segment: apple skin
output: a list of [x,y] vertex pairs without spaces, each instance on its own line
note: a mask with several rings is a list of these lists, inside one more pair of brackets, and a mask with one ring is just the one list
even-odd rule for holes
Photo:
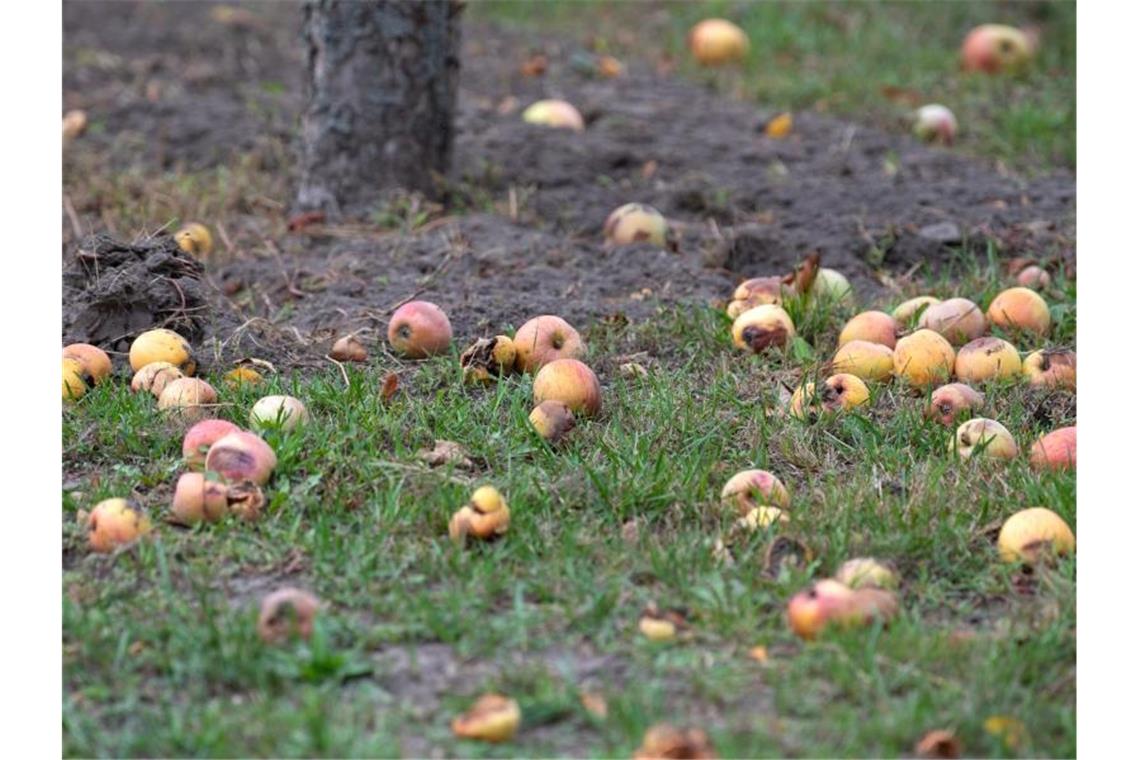
[[987,316],[991,325],[1005,329],[1034,333],[1041,336],[1048,336],[1051,325],[1051,318],[1047,303],[1039,294],[1028,288],[1018,286],[1003,291],[996,296],[987,310]]
[[770,304],[781,305],[784,289],[782,278],[778,277],[761,277],[747,279],[738,285],[733,294],[733,300],[740,300],[744,301],[755,300],[754,305]]
[[843,347],[846,343],[856,340],[861,340],[886,346],[893,349],[896,345],[899,325],[892,316],[880,311],[865,311],[852,317],[846,324],[840,333],[838,340],[838,347]]
[[837,372],[851,374],[865,381],[885,382],[890,380],[893,374],[894,365],[893,361],[894,353],[891,348],[881,344],[858,340],[854,340],[844,344],[836,353],[831,362],[831,368]]
[[558,359],[579,359],[585,355],[585,346],[576,330],[562,318],[554,315],[542,315],[530,319],[519,328],[513,340],[516,354],[516,368],[521,372],[534,372],[549,363]]
[[321,601],[314,595],[306,591],[291,587],[279,589],[264,597],[261,603],[257,626],[258,635],[266,644],[278,644],[295,635],[307,640],[312,635],[315,618],[322,606]]
[[1076,469],[1077,445],[1077,431],[1076,426],[1068,426],[1053,431],[1040,437],[1033,445],[1030,452],[1030,464],[1034,469],[1043,470],[1061,470]]
[[795,327],[790,317],[781,306],[766,304],[752,308],[738,316],[732,326],[733,343],[739,349],[759,353],[769,348],[784,348],[795,334]]
[[485,694],[478,699],[468,711],[452,720],[451,729],[457,737],[495,743],[507,742],[515,736],[521,721],[521,713],[518,703],[513,699],[497,694]]
[[897,322],[901,325],[907,325],[913,320],[919,317],[926,308],[934,304],[941,303],[941,299],[928,295],[926,296],[918,296],[907,300],[902,303],[893,310],[892,315]]
[[101,349],[96,346],[85,343],[74,343],[63,348],[62,358],[71,358],[80,361],[84,366],[96,384],[104,381],[111,376],[112,364],[110,357]]
[[790,517],[785,511],[777,507],[767,506],[757,506],[748,511],[745,515],[736,521],[736,525],[747,531],[763,530],[777,523],[790,523]]
[[1072,391],[1076,391],[1076,352],[1064,349],[1048,349],[1032,352],[1022,363],[1022,372],[1032,387],[1063,388]]
[[345,335],[338,339],[333,345],[328,356],[335,360],[345,362],[365,362],[369,356],[366,348],[360,340],[354,335]]
[[507,503],[500,492],[492,486],[484,485],[475,490],[469,502],[454,514],[449,523],[449,534],[452,540],[461,543],[469,536],[488,541],[496,539],[505,533],[509,527],[510,513]]
[[994,24],[985,24],[976,27],[969,32],[963,41],[961,49],[961,65],[965,71],[995,74],[1024,67],[1032,57],[1034,49],[1031,39],[1023,31],[1006,25]]
[[722,502],[734,506],[743,518],[753,509],[760,506],[774,505],[787,510],[790,504],[790,498],[787,490],[778,477],[768,471],[759,469],[749,469],[737,473],[728,480],[722,489],[721,496]]
[[748,37],[740,27],[724,19],[714,18],[701,21],[690,30],[688,37],[688,47],[699,64],[703,66],[717,66],[741,62],[747,55],[751,46]]
[[930,329],[920,329],[900,339],[896,345],[893,358],[895,376],[912,387],[919,388],[947,381],[951,375],[955,360],[955,351],[948,341],[940,334]]
[[986,317],[976,303],[964,298],[952,298],[929,306],[923,311],[918,322],[919,327],[932,330],[943,336],[954,346],[961,346],[984,335],[987,329]]
[[205,464],[206,455],[210,447],[218,440],[231,433],[241,431],[238,426],[228,421],[219,419],[207,419],[195,423],[185,434],[182,445],[182,452],[185,464],[192,470],[201,469]]
[[213,251],[214,247],[212,235],[207,227],[201,223],[193,222],[182,227],[174,236],[181,250],[199,259],[208,257]]
[[129,350],[129,362],[132,370],[136,372],[148,364],[161,361],[169,362],[175,366],[186,376],[193,376],[197,367],[189,343],[176,332],[166,329],[155,329],[141,333],[132,343]]
[[266,485],[277,463],[277,458],[272,448],[256,434],[244,431],[237,431],[229,434],[217,440],[210,448],[207,454],[205,464],[206,469],[221,474],[227,481],[236,482],[248,480],[260,485]]
[[1041,507],[1032,507],[1018,512],[1008,518],[1003,525],[998,537],[998,550],[1003,561],[1012,563],[1021,562],[1032,563],[1041,558],[1044,545],[1051,542],[1053,552],[1060,556],[1072,553],[1075,549],[1075,537],[1070,527],[1060,516],[1051,510]]
[[152,528],[149,518],[128,500],[120,498],[111,498],[98,503],[87,516],[86,525],[89,546],[94,551],[102,553],[110,552],[119,547],[130,543],[148,534]]
[[574,413],[586,416],[594,416],[599,412],[601,404],[601,388],[597,377],[591,369],[581,361],[574,359],[558,359],[542,367],[535,376],[533,387],[533,397],[536,405],[551,400],[562,402]]
[[1010,460],[1017,456],[1018,448],[1015,440],[1008,430],[1000,423],[994,420],[985,418],[974,418],[959,426],[954,438],[951,442],[951,450],[956,451],[962,459],[969,459],[975,455],[990,458]]
[[984,401],[984,395],[968,385],[961,383],[951,383],[939,387],[932,392],[930,403],[925,412],[926,416],[937,421],[946,426],[952,426],[963,416],[980,409]]
[[436,304],[426,301],[412,301],[397,308],[390,321],[387,334],[389,342],[395,351],[406,358],[421,359],[444,353],[449,349],[452,338],[452,328],[446,313]]
[[641,746],[637,748],[632,756],[632,760],[661,760],[665,758],[685,758],[689,760],[715,760],[717,754],[705,731],[695,728],[679,729],[666,723],[659,723],[650,727],[644,735]]
[[1022,370],[1022,362],[1017,349],[1007,341],[994,337],[982,337],[968,343],[958,351],[955,362],[955,375],[961,380],[969,382],[979,382],[1020,377]]
[[626,245],[641,242],[647,242],[663,247],[667,244],[668,224],[664,216],[651,206],[640,203],[628,203],[612,211],[604,223],[603,232],[606,244],[611,246]]
[[555,128],[569,129],[576,132],[583,132],[585,128],[585,122],[579,111],[567,101],[550,99],[537,101],[526,108],[522,114],[522,119],[527,123]]
[[958,123],[952,111],[948,108],[940,104],[928,104],[918,109],[914,115],[914,134],[924,141],[931,142],[937,141],[947,145],[952,144],[958,131]]

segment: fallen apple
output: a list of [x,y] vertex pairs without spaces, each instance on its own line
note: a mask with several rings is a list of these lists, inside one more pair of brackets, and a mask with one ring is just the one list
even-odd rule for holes
[[209,383],[194,377],[184,377],[169,381],[158,397],[157,408],[190,421],[204,419],[208,414],[211,406],[217,403],[217,394]]
[[1044,269],[1036,265],[1029,265],[1018,272],[1015,279],[1019,286],[1025,287],[1037,290],[1048,288],[1052,281],[1050,274]]
[[255,430],[275,429],[286,430],[292,430],[305,425],[309,422],[310,416],[304,404],[297,398],[286,395],[270,395],[259,399],[253,406],[250,413],[250,425]]
[[574,413],[592,417],[598,413],[601,403],[601,387],[595,374],[588,366],[576,359],[556,359],[542,367],[535,376],[533,386],[533,397],[536,405],[549,400],[558,401],[564,404]]
[[489,541],[504,535],[509,526],[510,513],[507,503],[499,491],[492,486],[483,485],[472,494],[470,501],[454,514],[449,523],[449,534],[452,540],[462,543],[470,536],[479,539]]
[[958,130],[958,123],[952,111],[945,106],[938,104],[928,104],[918,109],[914,115],[914,132],[916,136],[923,140],[930,142],[937,141],[947,145],[953,142]]
[[446,313],[436,304],[425,301],[412,301],[397,308],[388,325],[388,341],[396,352],[407,358],[420,359],[443,353],[449,349],[452,337],[452,328]]
[[1017,444],[1010,432],[1000,423],[994,420],[985,418],[973,418],[959,426],[950,445],[951,451],[956,451],[962,459],[968,459],[974,456],[1002,459],[1014,459],[1018,453]]
[[742,517],[748,515],[755,507],[773,505],[786,509],[790,506],[790,498],[787,490],[778,477],[768,471],[760,469],[749,469],[737,473],[728,480],[722,489],[721,496],[722,502],[735,508]]
[[132,378],[130,386],[132,392],[149,392],[157,399],[171,382],[185,377],[181,370],[169,362],[151,362],[138,370]]
[[492,693],[481,696],[468,711],[453,719],[451,726],[453,733],[461,738],[497,743],[508,741],[515,736],[521,721],[521,713],[518,703],[511,698]]
[[789,411],[792,416],[801,419],[810,419],[823,412],[845,411],[867,403],[869,399],[869,391],[860,378],[851,374],[842,373],[830,376],[818,390],[814,382],[805,383],[796,390],[789,403]]
[[699,64],[703,66],[719,66],[743,61],[749,52],[750,46],[747,35],[739,26],[725,19],[715,18],[704,20],[696,24],[690,31],[688,37],[688,47]]
[[576,330],[562,318],[552,315],[543,315],[530,319],[519,328],[513,340],[516,352],[516,366],[520,372],[533,372],[556,359],[579,359],[585,355],[585,346]]
[[523,111],[522,118],[527,123],[556,128],[563,128],[581,132],[585,130],[585,122],[579,111],[571,104],[562,100],[548,99],[538,101],[532,104]]
[[847,343],[857,340],[880,344],[893,349],[896,344],[899,331],[899,325],[893,317],[881,311],[865,311],[854,316],[847,322],[838,337],[838,347],[842,347]]
[[661,722],[649,728],[644,735],[641,746],[633,753],[633,760],[660,760],[668,758],[690,760],[713,760],[718,756],[707,735],[703,730],[692,728],[682,730]]
[[891,592],[877,588],[867,587],[854,590],[834,579],[825,579],[816,582],[809,588],[794,595],[788,604],[787,611],[788,622],[794,633],[804,639],[813,640],[830,625],[846,628],[869,624],[876,619],[888,621],[897,613],[898,605],[895,595]]
[[1059,557],[1075,551],[1075,537],[1070,527],[1058,514],[1044,507],[1034,507],[1019,511],[1005,520],[998,537],[998,548],[1001,558],[1007,562],[1017,562],[1034,563],[1047,556],[1046,552],[1050,551]]
[[912,387],[923,387],[947,381],[953,370],[955,359],[954,349],[942,335],[930,329],[920,329],[898,340],[893,357],[895,376]]
[[63,117],[62,122],[62,135],[64,143],[66,143],[81,135],[86,129],[88,122],[88,118],[85,111],[78,109],[69,110]]
[[993,74],[1024,67],[1033,56],[1034,46],[1030,37],[1024,32],[1011,26],[996,24],[985,24],[976,27],[970,31],[963,41],[961,51],[961,65],[967,71]]
[[331,348],[329,356],[336,361],[347,362],[363,362],[367,360],[368,356],[367,350],[361,341],[354,335],[344,335],[336,341]]
[[625,245],[641,242],[646,242],[663,247],[667,244],[668,224],[664,216],[651,206],[640,203],[628,203],[612,211],[604,223],[603,232],[606,244],[610,246]]
[[991,303],[987,311],[987,317],[992,325],[1009,330],[1016,330],[1034,333],[1043,336],[1048,335],[1051,325],[1051,319],[1048,305],[1040,295],[1031,289],[1019,286],[1007,289],[998,294]]
[[742,517],[738,518],[735,525],[744,530],[750,532],[766,529],[777,523],[787,523],[791,521],[787,513],[777,507],[767,506],[758,506],[751,509]]
[[751,278],[744,281],[738,285],[733,294],[733,301],[752,301],[754,306],[766,304],[780,305],[783,297],[784,287],[783,278],[774,276],[769,277]]
[[733,343],[737,348],[759,354],[769,348],[784,348],[795,334],[795,327],[790,317],[781,306],[766,304],[752,308],[737,317],[732,326]]
[[492,338],[482,338],[477,340],[460,354],[460,363],[465,381],[470,382],[488,382],[513,371],[517,358],[517,352],[513,339],[504,335],[499,335]]
[[1045,349],[1036,351],[1027,356],[1022,365],[1022,372],[1028,379],[1030,385],[1034,387],[1063,388],[1072,391],[1076,390],[1076,353],[1066,349]]
[[262,375],[256,370],[250,366],[246,365],[242,365],[226,373],[223,379],[228,386],[234,388],[239,388],[243,386],[254,386],[260,384],[263,380]]
[[855,299],[853,290],[847,278],[839,271],[828,268],[819,268],[818,272],[809,291],[813,299],[821,300],[827,303],[852,305]]
[[961,380],[972,382],[1006,379],[1020,376],[1022,371],[1021,358],[1016,348],[1007,341],[994,337],[982,337],[968,343],[958,351],[955,362],[955,375]]
[[155,362],[168,362],[176,367],[186,376],[192,376],[197,368],[189,343],[176,332],[166,329],[154,329],[142,333],[132,343],[129,350],[129,360],[132,370],[136,372],[148,364]]
[[875,559],[867,557],[849,559],[841,565],[835,575],[835,579],[852,589],[871,587],[889,590],[897,589],[899,582],[898,576],[891,568]]
[[956,423],[961,417],[969,415],[982,407],[985,396],[968,385],[961,383],[951,383],[939,387],[932,392],[930,403],[925,412],[926,416],[936,420],[947,427]]
[[94,386],[95,382],[85,364],[78,359],[72,358],[62,358],[62,397],[64,401],[75,401],[85,395],[88,389]]
[[1076,426],[1068,426],[1053,431],[1040,437],[1033,445],[1030,452],[1030,463],[1033,468],[1040,470],[1059,470],[1076,469],[1077,443]]
[[322,606],[321,601],[312,593],[293,587],[285,587],[274,591],[262,599],[257,625],[258,636],[267,644],[277,644],[296,637],[308,640],[312,635],[315,619]]
[[552,445],[557,445],[576,425],[573,413],[567,405],[560,401],[554,400],[547,400],[537,405],[529,415],[529,421],[539,436]]
[[207,470],[220,473],[227,481],[236,482],[248,480],[260,485],[266,485],[277,463],[277,458],[272,448],[262,439],[254,433],[238,430],[219,439],[209,448],[204,465]]
[[956,347],[983,336],[988,326],[985,316],[976,304],[966,298],[952,298],[928,306],[921,315],[918,322],[919,327],[935,331]]
[[86,525],[89,546],[93,551],[105,553],[132,542],[151,532],[151,522],[141,510],[126,499],[112,498],[97,503],[87,516]]
[[112,363],[110,357],[101,349],[93,345],[85,343],[74,343],[63,348],[62,355],[64,359],[74,359],[79,361],[96,384],[106,380],[112,373]]
[[200,469],[205,466],[205,461],[208,450],[218,440],[231,433],[241,431],[238,426],[228,421],[219,419],[207,419],[198,422],[188,429],[183,439],[182,452],[185,464],[192,470]]
[[228,511],[227,486],[220,479],[210,480],[209,473],[189,472],[181,475],[176,485],[172,506],[172,511],[176,519],[183,525],[193,525],[203,521],[215,522],[221,519]]
[[886,345],[859,340],[853,340],[844,344],[837,351],[831,362],[832,369],[840,373],[851,374],[865,381],[886,382],[892,377],[894,368],[894,351]]
[[915,297],[905,301],[895,308],[892,315],[897,322],[901,325],[909,325],[912,321],[921,316],[922,312],[931,305],[941,303],[941,299],[928,295]]
[[197,258],[207,258],[213,251],[214,247],[212,235],[207,227],[200,223],[194,222],[183,226],[174,236],[181,250]]

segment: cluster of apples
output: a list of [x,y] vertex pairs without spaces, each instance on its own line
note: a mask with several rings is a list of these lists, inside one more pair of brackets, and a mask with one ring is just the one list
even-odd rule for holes
[[[985,311],[968,299],[921,296],[903,302],[891,312],[863,311],[848,320],[839,334],[837,351],[828,366],[833,373],[823,383],[803,382],[788,402],[788,413],[801,419],[855,408],[871,401],[867,383],[897,381],[907,389],[930,392],[926,415],[950,427],[982,407],[984,396],[968,384],[1021,379],[1035,387],[1075,391],[1077,358],[1071,350],[1046,348],[1033,351],[1023,360],[1013,343],[987,334],[991,328],[1037,341],[1048,339],[1052,324],[1047,302],[1033,289],[1020,285],[999,292]],[[891,587],[898,580],[876,560],[863,558],[844,565],[837,577],[820,581],[791,599],[788,611],[789,624],[797,634],[810,639],[831,622],[846,626],[892,617],[898,607]],[[738,349],[755,353],[783,349],[795,334],[795,325],[781,303],[789,297],[811,297],[823,271],[814,255],[789,275],[748,279],[737,287],[727,308],[732,324],[733,343]],[[1045,546],[1058,555],[1071,552],[1076,542],[1066,522],[1053,511],[1036,506],[1009,517],[997,542],[1001,557],[1009,561],[1034,561]],[[764,470],[747,470],[733,476],[722,490],[722,500],[738,509],[742,526],[751,530],[788,522],[789,493],[776,476]],[[949,445],[965,459],[976,455],[1011,460],[1020,449],[1007,429],[995,420],[976,417],[961,424]],[[1029,464],[1038,469],[1076,468],[1076,427],[1071,425],[1041,436],[1032,446]],[[849,577],[856,569],[874,579],[875,588],[866,588]],[[1032,283],[1044,287],[1043,270],[1031,273]],[[831,283],[847,281],[838,273],[829,277]],[[851,299],[848,285],[838,295]],[[1017,267],[1019,277],[1031,265]]]
[[[247,431],[228,421],[208,416],[219,398],[213,386],[194,375],[198,366],[187,340],[174,331],[160,328],[142,332],[131,344],[128,359],[134,373],[130,384],[132,392],[153,394],[158,408],[176,420],[193,423],[183,436],[182,451],[187,470],[177,481],[171,507],[173,521],[185,525],[217,521],[230,514],[249,520],[255,519],[266,501],[262,491],[278,462],[274,450],[255,432]],[[123,498],[100,501],[85,518],[89,545],[94,551],[107,552],[151,532],[151,522],[137,506]],[[112,377],[113,364],[108,354],[94,345],[78,343],[63,348],[63,393],[65,401],[78,401],[91,387]],[[308,411],[300,400],[283,394],[261,397],[250,410],[250,425],[256,432],[269,428],[292,429],[309,421]],[[261,375],[246,365],[226,375],[227,385],[260,382]]]

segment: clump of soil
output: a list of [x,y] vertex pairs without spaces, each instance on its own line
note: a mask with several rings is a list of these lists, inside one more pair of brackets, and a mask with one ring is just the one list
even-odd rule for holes
[[145,330],[160,327],[172,329],[193,342],[202,339],[206,322],[207,297],[202,283],[203,265],[181,250],[171,235],[162,235],[135,243],[124,243],[106,235],[92,235],[82,242],[64,274],[64,342],[86,342],[114,351],[127,351],[133,338]]

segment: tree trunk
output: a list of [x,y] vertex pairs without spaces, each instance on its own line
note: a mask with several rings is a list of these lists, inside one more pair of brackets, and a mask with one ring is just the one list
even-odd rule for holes
[[458,54],[462,0],[311,0],[305,4],[303,36],[308,45],[309,103],[302,121],[302,176],[297,199],[299,210],[321,210],[333,216],[362,214],[379,206],[387,190],[398,187],[437,197],[450,164],[459,67]]

